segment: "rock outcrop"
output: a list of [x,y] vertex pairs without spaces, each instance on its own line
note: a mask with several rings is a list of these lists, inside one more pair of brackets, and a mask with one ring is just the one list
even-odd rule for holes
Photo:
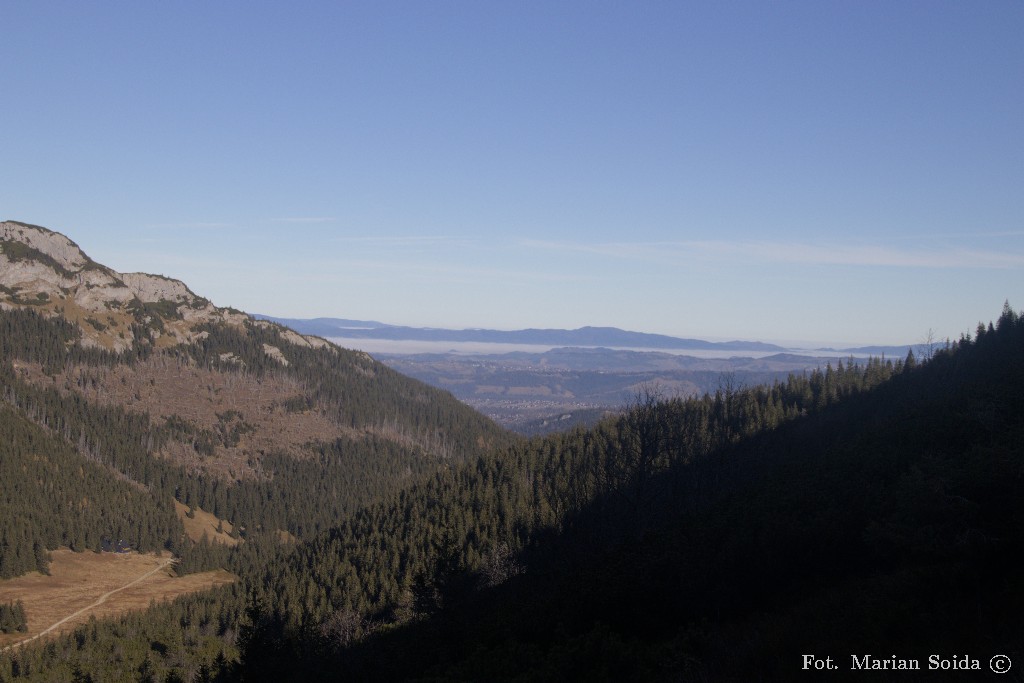
[[[120,351],[130,350],[136,342],[137,326],[142,326],[162,346],[190,343],[204,336],[199,326],[207,323],[224,323],[241,326],[246,323],[269,324],[232,309],[216,307],[208,300],[195,294],[181,281],[159,275],[140,273],[119,273],[92,260],[72,241],[60,233],[41,227],[13,221],[0,222],[0,308],[31,307],[45,314],[58,314],[77,324],[82,331],[81,345]],[[330,346],[326,340],[283,330],[284,337],[290,343],[306,347]],[[279,349],[274,359],[286,363]]]

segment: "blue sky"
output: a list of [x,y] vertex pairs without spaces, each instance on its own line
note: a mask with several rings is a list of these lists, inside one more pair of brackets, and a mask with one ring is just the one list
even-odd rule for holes
[[929,331],[953,338],[998,315],[1004,299],[1024,307],[1024,2],[346,2],[266,3],[0,2],[0,217],[44,225],[69,235],[92,257],[121,271],[152,271],[179,278],[218,304],[285,317],[349,317],[413,325],[512,328],[605,325],[686,336],[865,343],[918,343]]

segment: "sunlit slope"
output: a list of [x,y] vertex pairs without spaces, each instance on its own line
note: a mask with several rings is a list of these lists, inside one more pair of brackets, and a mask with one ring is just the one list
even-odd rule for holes
[[512,437],[450,395],[388,369],[368,356],[208,302],[182,283],[162,276],[118,273],[90,259],[67,236],[35,226],[8,221],[0,224],[0,424],[10,435],[5,444],[5,496],[0,499],[0,577],[43,566],[46,550],[64,545],[80,550],[98,547],[103,539],[126,538],[133,548],[181,551],[189,546],[171,501],[198,507],[235,526],[243,536],[265,531],[300,536],[327,525],[396,486],[476,456]]

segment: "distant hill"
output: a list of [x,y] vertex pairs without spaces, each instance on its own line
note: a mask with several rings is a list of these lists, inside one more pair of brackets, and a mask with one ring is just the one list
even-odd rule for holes
[[327,318],[305,319],[285,319],[258,314],[254,317],[283,324],[302,333],[337,338],[418,341],[474,342],[562,346],[643,348],[652,349],[781,352],[784,348],[777,345],[754,341],[713,342],[656,334],[628,331],[613,327],[584,327],[576,329],[528,329],[507,331],[483,329],[464,329],[422,328],[388,325],[377,322]]

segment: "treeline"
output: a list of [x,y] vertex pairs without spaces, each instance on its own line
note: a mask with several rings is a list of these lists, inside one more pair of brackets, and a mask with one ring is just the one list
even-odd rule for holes
[[12,603],[0,603],[0,633],[6,634],[27,631],[27,616],[23,602],[19,599]]
[[219,589],[205,594],[185,596],[145,611],[128,613],[117,618],[98,620],[94,618],[71,633],[24,646],[0,656],[0,681],[78,682],[83,681],[209,682],[226,680],[237,652],[232,645],[236,638],[238,624],[245,615],[224,610]]
[[35,570],[46,573],[48,569],[48,550],[66,546],[78,551],[100,549],[104,540],[128,539],[133,549],[148,551],[177,547],[183,529],[168,499],[154,498],[149,492],[122,478],[117,477],[103,464],[84,459],[67,441],[31,422],[8,405],[0,405],[0,440],[3,450],[0,465],[0,578],[8,578]]
[[81,338],[81,332],[75,325],[62,318],[47,318],[32,309],[0,310],[0,358],[6,363],[10,358],[39,363],[48,372],[56,372],[68,363],[84,363],[93,364],[115,361],[115,355],[93,349],[86,349],[75,343]]

